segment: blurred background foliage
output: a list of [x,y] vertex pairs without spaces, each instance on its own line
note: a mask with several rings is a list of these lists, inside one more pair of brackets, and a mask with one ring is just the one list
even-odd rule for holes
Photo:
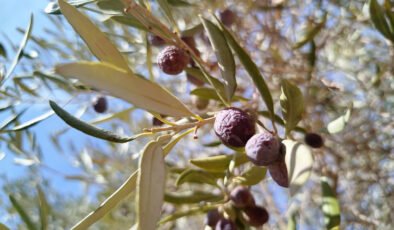
[[[281,79],[289,79],[303,90],[306,110],[301,126],[305,130],[319,133],[326,139],[324,148],[313,151],[315,162],[311,179],[298,195],[292,199],[291,206],[285,189],[280,188],[268,177],[261,183],[253,187],[258,203],[265,205],[270,212],[271,218],[265,229],[285,229],[290,219],[295,220],[299,229],[324,229],[324,223],[321,202],[320,176],[326,176],[339,201],[341,210],[341,229],[391,229],[394,218],[394,138],[394,67],[393,24],[388,23],[394,14],[394,8],[384,8],[393,1],[378,1],[380,8],[371,8],[370,2],[354,0],[268,0],[220,1],[168,0],[174,18],[181,32],[190,29],[186,34],[194,36],[203,60],[211,64],[210,74],[218,78],[219,73],[213,51],[199,23],[198,14],[207,15],[229,8],[237,15],[235,23],[230,28],[255,61],[269,86],[275,102],[275,111],[280,114],[279,98]],[[116,132],[132,135],[152,126],[152,116],[118,99],[107,96],[109,110],[103,114],[96,113],[92,108],[93,99],[106,94],[54,74],[53,68],[55,64],[81,60],[94,60],[93,55],[52,3],[46,9],[48,21],[43,33],[36,33],[33,24],[26,48],[21,51],[18,66],[0,88],[0,115],[2,119],[0,131],[1,150],[0,154],[1,176],[0,222],[14,229],[25,229],[27,222],[50,229],[64,229],[72,226],[88,213],[93,210],[120,185],[137,166],[138,153],[149,139],[145,138],[123,144],[109,143],[80,133],[67,126],[57,116],[50,116],[49,99],[66,106],[66,110],[83,120]],[[134,71],[167,87],[194,111],[201,114],[220,109],[221,103],[211,99],[207,109],[197,110],[190,92],[197,87],[188,82],[184,73],[175,77],[162,74],[156,66],[156,56],[161,48],[149,45],[145,31],[138,28],[133,21],[122,14],[123,6],[120,0],[91,0],[79,5],[79,10],[88,15],[119,48]],[[218,140],[209,126],[198,131],[198,141],[189,136],[179,143],[169,156],[167,163],[179,169],[168,174],[167,191],[186,191],[194,189],[210,192],[212,188],[207,185],[187,185],[176,188],[175,182],[181,169],[190,166],[188,159],[231,152],[222,145],[202,146]],[[91,229],[124,229],[132,226],[134,217],[134,200],[130,197]],[[265,110],[257,92],[241,64],[237,62],[238,95],[248,99],[234,104],[247,108]],[[19,42],[4,33],[0,49],[0,75],[5,79],[19,47]],[[163,229],[202,229],[202,214],[187,219],[183,218],[174,223],[163,225]],[[345,114],[348,109],[350,115],[343,130],[330,131],[326,128],[330,122]],[[153,14],[172,27],[159,5],[150,0]],[[166,203],[163,212],[170,213],[185,206]],[[22,207],[30,220],[26,220],[12,203],[13,198]],[[294,139],[303,140],[303,133],[294,133]],[[382,25],[381,16],[386,17],[388,27]],[[17,28],[22,35],[28,28]],[[14,170],[21,171],[20,175],[13,177]],[[151,61],[153,65],[151,74],[148,67]]]

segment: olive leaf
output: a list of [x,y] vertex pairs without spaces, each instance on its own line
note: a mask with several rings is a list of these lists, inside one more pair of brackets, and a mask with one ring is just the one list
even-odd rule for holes
[[212,192],[192,191],[186,191],[188,192],[176,193],[165,193],[164,200],[169,203],[176,204],[192,204],[202,202],[215,202],[219,201],[223,199],[223,195],[217,194],[213,194]]
[[302,118],[304,110],[304,102],[302,93],[300,89],[295,85],[284,79],[282,82],[280,99],[280,103],[285,124],[286,134],[288,134],[296,127],[298,123]]
[[160,142],[154,141],[148,143],[142,153],[139,164],[139,172],[137,180],[136,197],[137,221],[138,221],[139,229],[154,230],[161,214],[161,210],[164,198],[165,182],[166,173],[163,152]]
[[36,225],[33,222],[30,217],[26,212],[22,205],[16,200],[14,196],[10,195],[9,194],[9,198],[12,205],[16,210],[20,216],[23,222],[25,223],[28,230],[36,230],[38,229]]
[[[201,87],[195,89],[190,92],[191,95],[195,95],[201,98],[208,99],[208,100],[210,99],[220,101],[220,99],[216,92],[216,90],[212,88]],[[234,96],[232,99],[232,101],[249,101],[248,99],[241,96]]]
[[310,25],[305,32],[303,36],[293,47],[295,49],[297,49],[303,46],[314,39],[317,34],[324,28],[327,18],[327,14],[324,14],[322,21],[318,23],[315,25]]
[[27,30],[26,30],[22,40],[17,51],[15,56],[12,62],[10,67],[8,69],[7,73],[4,78],[1,78],[0,81],[0,85],[4,84],[5,81],[10,77],[23,55],[24,51],[24,50],[31,35],[32,29],[33,29],[34,19],[33,14],[31,14]]
[[[369,11],[371,19],[373,23],[376,28],[381,34],[392,42],[394,42],[394,25],[391,25],[391,21],[393,16],[390,14],[386,14],[385,10],[378,4],[377,0],[370,0],[369,3]],[[392,12],[387,12],[390,13]]]
[[164,13],[164,14],[167,18],[173,27],[173,28],[177,28],[177,24],[175,20],[171,11],[171,9],[168,0],[157,0],[157,2]]
[[240,184],[247,186],[250,186],[258,184],[261,181],[265,178],[267,170],[266,167],[253,166],[251,167],[240,175],[240,176],[234,178],[234,180]]
[[218,61],[219,67],[222,77],[224,81],[225,89],[225,93],[227,101],[230,102],[235,92],[237,85],[235,74],[236,71],[235,66],[235,62],[231,50],[228,45],[225,37],[222,31],[214,24],[210,21],[202,17],[200,17],[203,25],[207,33],[212,46],[215,52]]
[[238,166],[247,162],[248,162],[248,158],[247,158],[246,154],[237,152],[234,158],[234,156],[235,155],[220,155],[208,157],[197,158],[189,160],[190,163],[202,169],[212,172],[222,172],[228,169],[230,162],[234,159],[235,159],[235,166]]
[[54,114],[54,112],[50,111],[48,112],[43,114],[28,121],[18,125],[10,129],[2,129],[1,128],[0,133],[6,132],[10,132],[21,131],[29,128],[45,120]]
[[322,202],[322,209],[324,216],[324,221],[327,229],[339,229],[340,223],[340,208],[339,203],[333,190],[330,186],[328,182],[328,178],[326,177],[322,177],[321,179],[322,197],[323,195]]
[[209,204],[210,205],[205,205],[201,206],[193,207],[187,210],[183,210],[179,211],[167,216],[160,220],[159,224],[161,225],[168,222],[176,220],[183,217],[196,215],[204,213],[217,208],[217,205],[213,205]]
[[192,169],[187,169],[180,174],[176,181],[176,186],[179,186],[185,183],[189,182],[195,183],[208,184],[216,186],[217,184],[216,182],[218,178],[222,178],[225,176],[223,172],[215,173],[200,170]]
[[99,60],[110,63],[116,66],[125,70],[130,71],[127,63],[121,54],[108,38],[84,15],[78,11],[75,7],[69,4],[63,0],[58,0],[59,8],[60,6],[61,11],[68,21],[85,42],[91,51]]
[[75,62],[56,66],[55,72],[67,78],[77,78],[87,85],[91,86],[95,88],[109,92],[112,95],[123,99],[133,104],[138,107],[161,114],[177,117],[192,116],[193,114],[181,101],[169,92],[157,84],[148,80],[142,78],[124,70],[116,67],[107,63],[89,62]]
[[147,31],[147,28],[136,19],[134,17],[129,15],[125,16],[119,16],[115,15],[117,16],[111,16],[111,17],[107,19],[109,19],[113,20],[119,23],[124,25],[133,27],[139,29]]
[[312,171],[313,162],[313,158],[312,153],[309,147],[301,143],[287,139],[281,142],[286,146],[286,154],[285,161],[288,172],[289,184],[289,191],[291,196],[294,196],[306,182],[309,178]]
[[352,103],[349,108],[346,110],[345,114],[341,116],[330,122],[327,126],[327,128],[328,132],[332,134],[341,132],[344,129],[350,118],[353,106]]
[[[60,8],[58,4],[59,3],[53,2],[48,3],[48,4],[44,10],[44,12],[48,14],[52,14],[56,15],[61,14]],[[75,7],[80,7],[93,2],[97,1],[98,0],[71,0],[67,3]]]
[[71,114],[64,110],[54,102],[50,101],[50,105],[54,112],[64,121],[69,125],[74,128],[88,135],[105,140],[111,141],[112,142],[123,143],[132,141],[138,137],[141,135],[130,136],[132,137],[126,136],[122,136],[112,132],[97,127],[89,124],[71,115]]
[[232,49],[238,57],[239,60],[242,64],[249,75],[252,79],[256,87],[259,91],[266,106],[268,110],[273,116],[274,112],[274,105],[271,93],[265,81],[256,64],[247,52],[239,43],[227,28],[218,20],[217,21],[221,28],[228,42]]

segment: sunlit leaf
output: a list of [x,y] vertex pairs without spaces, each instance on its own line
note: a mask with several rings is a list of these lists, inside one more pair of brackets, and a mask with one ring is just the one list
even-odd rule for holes
[[25,130],[32,127],[45,120],[54,114],[53,110],[43,114],[28,121],[14,127],[10,129],[4,130],[0,130],[0,133],[7,132],[12,132]]
[[343,115],[332,121],[327,125],[327,128],[328,132],[332,134],[340,132],[344,129],[350,118],[352,109],[352,104],[347,110],[344,115]]
[[[228,169],[230,162],[233,160],[234,156],[232,155],[218,155],[216,156],[197,158],[189,160],[191,164],[208,171],[215,172],[222,172]],[[236,154],[235,161],[235,166],[237,166],[245,163],[249,161],[245,153],[234,153]]]
[[304,111],[304,101],[302,93],[299,88],[295,85],[286,80],[283,79],[281,89],[280,102],[285,123],[286,130],[286,134],[290,133],[297,125],[302,118]]
[[253,61],[250,56],[244,48],[239,44],[231,33],[225,26],[224,26],[219,22],[224,34],[229,44],[235,53],[249,75],[252,79],[257,89],[258,89],[267,108],[273,115],[274,113],[274,105],[271,93],[266,83],[257,66]]
[[6,155],[4,152],[0,152],[0,161],[4,159]]
[[118,13],[122,13],[125,6],[124,5],[121,0],[101,0],[97,2],[97,5],[99,8],[107,13],[111,14]]
[[44,230],[48,229],[48,221],[50,209],[50,207],[45,194],[43,190],[42,190],[40,186],[38,186],[37,189],[38,199],[39,203],[40,219],[41,225],[41,229]]
[[204,28],[202,24],[200,23],[190,28],[186,29],[181,32],[182,36],[193,36],[203,31]]
[[161,219],[159,223],[160,225],[168,222],[176,220],[183,217],[198,215],[209,211],[217,208],[217,205],[203,205],[205,206],[200,206],[191,208],[187,210],[184,210],[176,212],[172,214]]
[[147,28],[136,19],[129,15],[125,16],[111,16],[109,19],[113,20],[124,25],[130,26],[136,28],[147,31]]
[[225,176],[223,172],[219,173],[212,173],[200,170],[192,169],[187,169],[180,174],[176,181],[176,186],[179,186],[185,183],[193,183],[208,184],[216,186],[217,184],[216,182],[218,178],[222,178]]
[[172,5],[170,6],[179,7],[185,7],[194,6],[194,4],[192,4],[186,1],[182,0],[167,0],[168,4]]
[[322,208],[324,216],[324,221],[327,229],[333,230],[335,229],[339,229],[340,223],[340,208],[339,203],[336,197],[335,193],[330,186],[328,182],[328,178],[324,177],[321,178],[322,196],[323,196],[322,201]]
[[[185,70],[187,74],[189,74],[197,78],[197,79],[209,84],[210,83],[206,78],[201,70],[197,68],[186,68]],[[219,93],[220,93],[224,92],[224,88],[225,88],[223,83],[217,79],[209,75],[207,75],[210,80],[217,91],[218,89]]]
[[18,213],[22,220],[25,224],[27,228],[27,229],[32,230],[36,230],[38,229],[33,222],[30,217],[26,212],[23,206],[15,199],[13,195],[9,195],[9,199],[10,199],[12,205]]
[[81,13],[74,7],[67,3],[63,0],[58,0],[58,3],[63,14],[78,34],[79,34],[91,51],[99,60],[110,63],[116,66],[125,70],[130,71],[127,63],[121,54],[108,38],[106,37],[104,33],[99,30],[86,16]]
[[[285,126],[285,123],[281,117],[276,114],[274,114],[274,121],[278,124],[282,126]],[[266,118],[271,119],[271,115],[269,111],[259,111],[258,114],[261,115]],[[294,132],[295,131],[303,133],[306,133],[306,130],[303,128],[298,126],[294,128]]]
[[0,125],[0,130],[6,130],[8,126],[9,126],[20,118],[26,111],[26,109],[23,110],[15,114],[12,114],[9,118],[5,118]]
[[26,166],[31,166],[39,163],[39,160],[36,158],[14,158],[14,163],[19,165]]
[[291,196],[294,196],[306,182],[309,178],[312,171],[313,162],[313,158],[312,153],[309,147],[301,143],[295,141],[289,140],[285,140],[282,142],[286,147],[286,155],[285,160],[288,172],[289,184],[289,191]]
[[[59,3],[53,2],[48,3],[48,4],[44,10],[45,13],[50,14],[61,14],[60,8],[58,4]],[[91,3],[96,1],[98,0],[71,0],[67,3],[75,7],[80,7],[85,5],[89,3]]]
[[223,199],[223,196],[218,194],[213,194],[212,192],[192,191],[186,191],[188,192],[176,193],[166,193],[164,197],[164,200],[169,203],[176,204],[193,204],[201,202],[215,202],[219,201]]
[[160,142],[153,141],[148,144],[142,153],[139,164],[139,175],[137,181],[137,194],[136,198],[137,220],[139,227],[139,229],[154,230],[161,215],[161,210],[163,202],[164,196],[166,173],[163,152]]
[[65,64],[56,66],[55,72],[67,78],[76,78],[80,80],[84,83],[95,88],[109,92],[113,96],[121,98],[133,104],[138,107],[161,114],[177,117],[192,116],[193,114],[186,106],[173,95],[159,85],[155,83],[137,76],[106,63],[88,62],[77,62],[75,63]]
[[193,132],[194,130],[194,128],[192,128],[184,132],[178,134],[174,136],[170,142],[166,145],[163,148],[163,152],[164,156],[167,156],[171,150],[175,147],[175,145],[187,135]]
[[253,166],[252,166],[244,172],[239,176],[234,178],[234,180],[240,184],[247,186],[250,186],[258,184],[261,181],[265,178],[267,170],[265,167]]
[[394,42],[394,31],[390,31],[390,28],[387,19],[386,20],[384,9],[378,4],[377,0],[370,0],[369,3],[369,11],[371,19],[374,25],[379,32],[385,37],[393,42]]
[[18,51],[17,51],[13,61],[8,69],[8,71],[6,75],[3,79],[0,79],[0,85],[1,85],[10,77],[13,72],[19,61],[23,55],[24,50],[27,43],[30,37],[34,22],[34,19],[33,14],[31,14],[29,23],[26,31],[20,45],[19,46]]
[[224,81],[226,97],[228,102],[230,102],[235,92],[237,85],[235,74],[236,71],[234,58],[230,49],[227,43],[227,41],[222,31],[214,24],[210,21],[206,19],[201,17],[201,20],[205,29],[207,33],[212,46],[215,52],[221,74]]
[[[210,99],[220,101],[220,99],[216,92],[216,90],[211,88],[200,87],[195,89],[190,92],[191,95],[195,95],[201,98],[208,99]],[[232,100],[233,101],[248,101],[248,99],[241,96],[234,96]]]
[[128,136],[122,136],[107,130],[105,130],[89,124],[75,117],[66,111],[64,110],[54,102],[50,101],[50,105],[54,112],[65,122],[72,127],[88,135],[96,137],[102,139],[107,140],[112,142],[123,143],[131,141],[142,135]]
[[168,2],[168,0],[158,0],[155,2],[157,2],[164,13],[164,14],[168,19],[172,26],[172,27],[177,28],[177,25],[172,13],[170,6]]

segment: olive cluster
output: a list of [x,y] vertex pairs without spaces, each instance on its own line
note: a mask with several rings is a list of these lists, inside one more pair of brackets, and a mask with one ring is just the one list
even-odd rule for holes
[[259,227],[268,222],[269,216],[268,211],[264,207],[256,205],[254,198],[252,194],[248,188],[243,186],[238,186],[232,190],[229,196],[230,200],[230,207],[235,215],[225,215],[226,209],[222,212],[217,209],[209,211],[206,216],[204,224],[216,230],[234,230],[239,228],[239,226],[248,226]]
[[252,163],[258,166],[263,166],[267,167],[273,179],[281,186],[288,187],[288,175],[285,160],[285,152],[286,154],[285,146],[280,141],[278,137],[267,131],[255,134],[255,122],[252,116],[251,116],[246,112],[238,108],[230,107],[218,112],[215,119],[214,130],[216,134],[222,142],[224,144],[228,146],[237,148],[241,147],[245,147],[245,151],[248,158]]

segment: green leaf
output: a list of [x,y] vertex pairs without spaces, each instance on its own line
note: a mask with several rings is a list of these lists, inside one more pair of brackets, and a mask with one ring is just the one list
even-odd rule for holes
[[251,167],[239,176],[234,178],[234,180],[238,182],[240,184],[247,186],[252,186],[257,184],[265,178],[267,169],[265,167],[253,166]]
[[97,2],[97,6],[102,10],[103,10],[108,14],[124,13],[123,12],[125,6],[122,2],[121,0],[102,0]]
[[[60,8],[58,4],[59,3],[53,2],[48,3],[48,4],[44,10],[44,12],[48,14],[52,14],[56,15],[61,14]],[[98,0],[71,0],[67,3],[75,7],[80,7],[93,2],[97,1]]]
[[30,16],[30,19],[27,30],[26,30],[23,38],[20,45],[19,46],[18,51],[17,51],[13,61],[8,69],[8,71],[5,77],[1,79],[0,80],[0,85],[4,84],[5,81],[10,77],[13,72],[19,61],[23,55],[23,52],[28,41],[30,37],[34,22],[34,18],[32,13]]
[[6,130],[0,130],[0,133],[8,132],[12,132],[25,130],[32,127],[45,120],[54,114],[53,110],[43,114],[26,122],[25,122],[10,129]]
[[327,129],[329,133],[333,134],[341,132],[344,129],[350,118],[353,106],[352,107],[352,103],[350,106],[345,113],[345,114],[332,121],[327,125]]
[[48,221],[50,209],[50,207],[47,200],[45,195],[42,189],[38,185],[37,190],[38,197],[39,203],[40,220],[41,224],[41,230],[45,230],[48,229]]
[[[210,83],[206,78],[201,70],[197,68],[185,68],[186,73],[192,75],[200,80],[206,82],[204,83],[210,84]],[[221,93],[224,92],[224,85],[222,82],[215,78],[209,75],[207,75],[210,80],[215,88],[217,90]]]
[[121,54],[108,38],[106,37],[104,33],[99,30],[86,16],[81,13],[74,7],[67,3],[63,0],[58,0],[58,3],[63,14],[74,29],[81,37],[94,55],[100,60],[106,62],[110,63],[116,66],[125,70],[130,71],[127,63]]
[[288,217],[288,221],[287,230],[297,230],[297,222],[295,213],[291,213],[289,219]]
[[304,111],[304,102],[302,93],[299,88],[295,85],[286,80],[283,80],[281,89],[280,102],[285,123],[286,134],[288,134],[296,127],[298,123],[302,118]]
[[125,16],[111,16],[109,19],[113,20],[121,24],[133,27],[139,29],[143,30],[148,31],[148,29],[136,19],[133,17],[129,15]]
[[[220,101],[220,99],[215,89],[203,87],[202,87],[194,89],[190,93],[191,95],[195,95],[201,98],[206,99],[210,99]],[[249,101],[249,99],[239,96],[234,96],[232,99],[232,101]]]
[[232,52],[227,43],[227,41],[222,31],[214,24],[210,21],[206,19],[201,17],[202,23],[207,33],[212,46],[215,52],[218,61],[219,67],[222,77],[224,81],[225,91],[226,97],[228,102],[230,102],[235,92],[237,85],[235,74],[236,70],[235,67],[235,63]]
[[293,49],[297,49],[303,46],[309,42],[313,41],[313,40],[318,33],[324,28],[326,21],[327,17],[327,13],[323,16],[323,20],[319,23],[315,25],[310,25],[310,27],[308,27],[303,36],[293,47]]
[[225,176],[223,172],[217,173],[213,173],[200,170],[192,169],[187,169],[180,174],[176,181],[176,186],[179,186],[185,183],[191,182],[192,183],[208,184],[212,185],[217,186],[217,182],[216,184],[217,179],[222,178]]
[[7,53],[5,48],[1,42],[0,44],[0,56],[2,56],[6,58],[7,58]]
[[204,28],[202,24],[200,23],[190,28],[183,30],[181,33],[182,36],[193,36],[203,31]]
[[306,182],[309,178],[312,171],[313,163],[313,158],[312,153],[309,147],[301,143],[287,139],[281,142],[286,146],[286,154],[285,161],[288,172],[289,184],[289,191],[291,196],[294,196]]
[[6,120],[1,123],[3,124],[0,124],[0,130],[4,130],[10,125],[19,119],[24,113],[27,109],[25,109],[20,112],[16,114],[12,114],[9,118],[3,119]]
[[324,177],[321,178],[322,196],[323,196],[322,203],[322,208],[324,216],[324,221],[327,229],[339,229],[340,223],[340,208],[339,203],[336,197],[335,193],[330,186],[328,182],[328,178]]
[[394,42],[394,31],[390,31],[390,28],[388,23],[385,17],[385,13],[383,8],[380,6],[376,0],[370,0],[369,3],[369,11],[371,19],[374,25],[379,32],[385,37],[391,41]]
[[192,128],[182,133],[175,135],[172,139],[167,145],[163,147],[163,152],[164,156],[167,156],[170,151],[174,148],[177,143],[187,135],[195,131],[194,128]]
[[54,112],[65,122],[72,127],[88,135],[105,140],[118,143],[123,143],[132,141],[140,136],[144,135],[144,133],[138,135],[132,136],[121,136],[117,134],[110,131],[105,130],[89,124],[71,115],[71,114],[64,110],[54,102],[50,101],[50,105]]
[[222,30],[229,44],[246,70],[256,86],[260,93],[264,102],[265,102],[267,109],[274,115],[274,105],[273,101],[272,96],[266,83],[257,66],[253,61],[250,56],[245,49],[241,47],[241,46],[236,40],[229,30],[219,22]]
[[136,199],[137,219],[139,227],[138,229],[155,230],[157,223],[160,218],[164,195],[166,175],[164,157],[160,142],[153,141],[148,143],[142,154],[139,164],[139,168],[140,172],[138,176],[136,193],[137,193]]
[[[211,172],[222,172],[228,169],[230,162],[233,160],[234,156],[232,155],[217,155],[219,156],[215,156],[207,157],[197,158],[189,160],[190,163],[198,167]],[[238,166],[247,162],[248,162],[248,159],[245,153],[234,153],[236,154],[235,159],[235,166]]]
[[13,197],[15,196],[9,195],[9,198],[13,207],[15,208],[22,220],[26,225],[27,229],[31,230],[35,230],[38,229],[34,224],[30,217],[26,212],[19,202]]
[[100,205],[96,210],[90,213],[84,218],[79,222],[70,229],[77,230],[85,230],[99,220],[108,213],[120,203],[132,192],[133,192],[136,187],[137,178],[139,171],[139,169],[129,176],[129,177],[122,185],[103,202]]
[[171,9],[169,5],[167,0],[157,0],[157,2],[164,13],[165,17],[166,16],[173,27],[173,28],[177,28],[177,25],[172,14]]
[[164,197],[164,200],[169,203],[178,204],[193,204],[201,202],[216,202],[222,200],[223,200],[223,195],[215,194],[211,192],[207,193],[208,192],[196,191],[186,191],[188,192],[178,193],[166,193]]
[[85,84],[101,90],[107,91],[112,95],[123,99],[133,104],[138,107],[161,114],[177,117],[193,116],[193,113],[177,98],[168,91],[155,83],[137,76],[131,73],[106,63],[88,62],[77,62],[75,63],[65,64],[56,66],[55,72],[67,78],[76,78],[80,80]]
[[178,219],[184,217],[202,214],[214,209],[218,208],[218,206],[216,205],[203,205],[205,206],[200,206],[191,208],[187,210],[185,210],[179,211],[167,216],[160,220],[159,224],[161,225],[168,222],[177,220]]
[[167,0],[168,4],[172,5],[170,6],[179,7],[187,7],[194,6],[194,4],[192,4],[186,1],[182,0]]
[[7,226],[1,223],[0,224],[0,230],[10,230]]

